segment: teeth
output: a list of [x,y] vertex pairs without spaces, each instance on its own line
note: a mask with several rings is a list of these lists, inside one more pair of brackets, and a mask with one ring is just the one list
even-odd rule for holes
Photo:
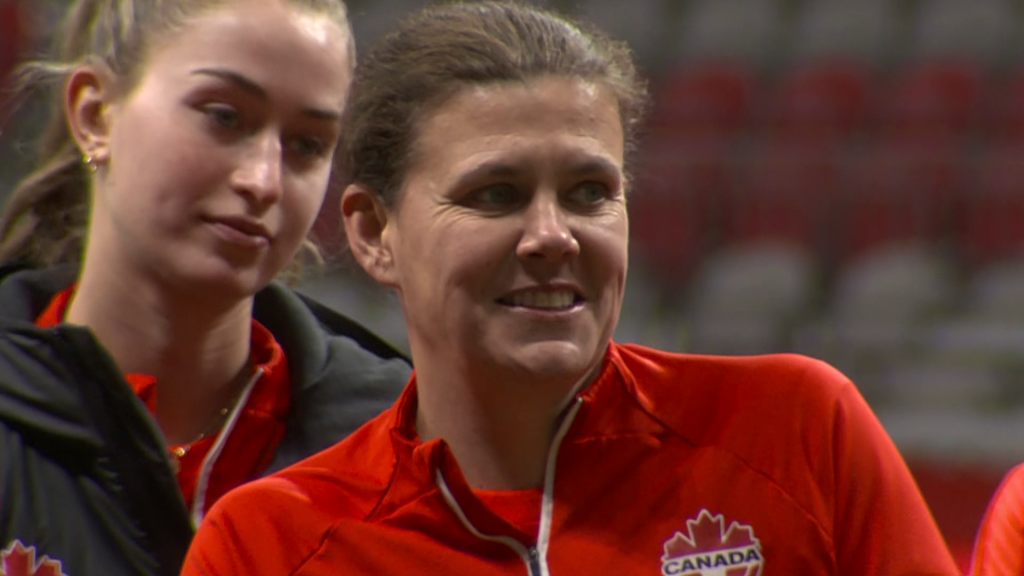
[[575,295],[572,291],[564,290],[566,291],[548,292],[531,291],[518,293],[508,298],[508,302],[513,305],[531,308],[546,309],[563,309],[571,307],[575,300]]

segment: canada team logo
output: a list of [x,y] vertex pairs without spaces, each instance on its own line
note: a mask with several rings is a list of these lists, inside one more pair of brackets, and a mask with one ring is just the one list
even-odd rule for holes
[[36,556],[36,550],[34,546],[25,547],[20,541],[16,540],[0,553],[0,576],[67,576],[63,573],[60,561],[54,560],[45,555],[37,561]]
[[686,520],[688,535],[678,531],[664,543],[664,554],[662,558],[662,576],[759,576],[764,563],[759,542],[750,526],[732,522],[726,530],[723,515],[712,515],[707,509],[702,509],[697,518]]

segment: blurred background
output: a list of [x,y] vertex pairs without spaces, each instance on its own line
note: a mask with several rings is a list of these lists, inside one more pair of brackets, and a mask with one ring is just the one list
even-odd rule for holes
[[[965,564],[983,510],[1002,473],[1024,456],[1024,0],[548,0],[541,3],[586,18],[632,46],[650,82],[655,103],[636,157],[631,200],[631,271],[617,339],[680,351],[733,354],[793,351],[821,358],[839,367],[856,382],[907,459],[955,554]],[[377,330],[403,349],[408,346],[397,301],[341,261],[327,271],[307,278],[300,288]],[[67,5],[66,0],[0,0],[0,86],[10,87],[9,74],[18,61],[43,51]],[[5,96],[0,101],[0,201],[31,164],[33,139],[47,108],[39,98],[13,105]],[[350,10],[360,50],[425,0],[349,0]],[[330,252],[338,247],[336,197],[329,197],[316,229]]]

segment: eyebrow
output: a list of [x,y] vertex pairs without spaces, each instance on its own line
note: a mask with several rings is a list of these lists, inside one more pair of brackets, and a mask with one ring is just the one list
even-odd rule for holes
[[617,176],[621,178],[622,170],[614,163],[604,158],[596,158],[592,159],[588,159],[582,162],[571,164],[571,171],[578,176],[583,175],[598,173]]
[[[239,73],[230,70],[211,68],[201,68],[193,70],[190,74],[208,76],[220,79],[235,85],[247,92],[263,100],[270,101],[269,95],[266,90],[256,82]],[[340,112],[312,107],[302,108],[302,114],[317,118],[336,122],[341,120]]]

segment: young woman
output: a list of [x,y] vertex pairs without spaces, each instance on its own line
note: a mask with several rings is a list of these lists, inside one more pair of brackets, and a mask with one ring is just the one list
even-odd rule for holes
[[13,191],[1,224],[0,260],[10,263],[0,275],[0,574],[178,574],[189,541],[207,509],[228,490],[334,443],[390,404],[408,379],[409,367],[401,355],[361,327],[271,281],[292,263],[324,199],[354,64],[352,39],[342,2],[335,0],[79,0],[71,6],[58,60],[30,65],[27,80],[62,80],[59,104],[42,142],[39,167]]
[[970,573],[973,576],[1001,576],[1018,575],[1024,573],[1024,464],[1015,467],[1008,472],[993,496],[982,522],[977,535]]
[[822,362],[794,355],[731,358],[677,354],[610,342],[621,307],[627,267],[626,160],[645,95],[626,48],[550,13],[511,3],[473,3],[429,8],[386,37],[357,69],[343,144],[351,174],[340,205],[353,255],[376,280],[397,290],[407,322],[415,374],[397,405],[339,444],[274,476],[244,486],[221,501],[198,531],[183,572],[190,575],[464,574],[483,575],[653,574],[957,575],[955,565],[902,459],[852,383]]

